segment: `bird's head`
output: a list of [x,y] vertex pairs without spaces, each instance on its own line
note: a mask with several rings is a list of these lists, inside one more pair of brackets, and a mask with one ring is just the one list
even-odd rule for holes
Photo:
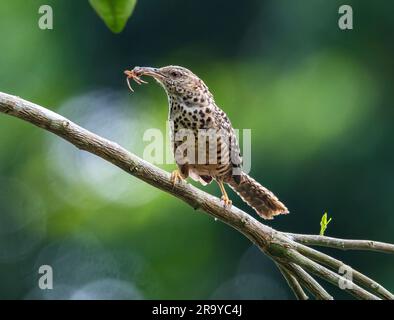
[[167,66],[162,68],[142,67],[136,67],[131,71],[125,71],[125,74],[129,77],[137,76],[138,78],[142,76],[151,76],[158,82],[161,84],[169,96],[188,97],[193,97],[197,95],[207,94],[210,95],[207,87],[202,80],[189,70],[183,67],[177,66]]

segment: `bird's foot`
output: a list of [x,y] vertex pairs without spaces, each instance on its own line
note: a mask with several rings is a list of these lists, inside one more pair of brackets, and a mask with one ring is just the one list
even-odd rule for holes
[[226,208],[231,208],[232,204],[232,202],[227,195],[222,195],[221,200],[223,201],[225,209]]
[[177,182],[183,181],[184,179],[179,170],[177,170],[179,169],[175,170],[171,173],[171,177],[170,179],[172,183],[173,187],[174,188]]

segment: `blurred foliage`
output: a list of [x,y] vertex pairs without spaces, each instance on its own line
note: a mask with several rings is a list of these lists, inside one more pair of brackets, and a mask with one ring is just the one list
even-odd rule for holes
[[[138,65],[159,66],[177,64],[190,68],[204,80],[214,94],[216,102],[227,112],[235,128],[252,128],[252,176],[274,191],[286,204],[292,213],[268,223],[283,231],[314,233],[321,212],[329,211],[335,218],[335,225],[330,226],[330,235],[348,238],[359,238],[393,242],[394,217],[391,213],[394,183],[392,138],[394,134],[393,83],[394,22],[392,15],[394,3],[381,0],[371,2],[349,1],[354,13],[354,31],[340,31],[337,25],[339,1],[302,0],[302,4],[289,0],[253,0],[241,2],[219,0],[181,1],[139,1],[137,11],[122,33],[114,36],[98,18],[87,1],[47,1],[54,11],[54,30],[40,30],[37,25],[41,0],[0,2],[0,36],[2,40],[0,90],[17,95],[55,110],[90,130],[116,141],[141,156],[147,143],[142,137],[146,129],[157,128],[165,132],[167,115],[167,99],[162,89],[154,83],[140,87],[131,95],[126,85],[123,70]],[[0,298],[281,298],[294,298],[274,265],[240,234],[172,197],[141,182],[103,161],[80,151],[48,133],[15,119],[0,114]],[[393,257],[365,252],[338,252],[324,249],[394,290]],[[49,292],[38,290],[38,267],[44,263],[54,267],[54,290]],[[230,191],[234,204],[254,215],[252,211]],[[219,196],[218,186],[210,185],[203,189]],[[329,292],[343,298],[348,296],[329,287]],[[167,164],[160,166],[171,171],[175,165]]]
[[115,33],[120,33],[124,28],[128,20],[132,14],[137,1],[135,0],[89,0],[90,4],[105,23],[110,30]]

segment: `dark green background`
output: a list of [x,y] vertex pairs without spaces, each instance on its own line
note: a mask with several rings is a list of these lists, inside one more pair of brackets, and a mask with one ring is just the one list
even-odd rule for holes
[[[325,211],[334,218],[325,234],[347,238],[360,238],[394,242],[393,233],[394,216],[392,210],[394,180],[393,119],[394,4],[388,1],[347,1],[354,9],[354,31],[341,31],[338,27],[338,7],[345,2],[321,0],[221,1],[217,0],[171,1],[140,0],[124,32],[116,36],[108,30],[86,1],[26,1],[0,2],[0,91],[17,95],[55,110],[91,130],[116,141],[141,156],[146,145],[142,138],[145,130],[154,127],[164,130],[167,113],[166,97],[162,89],[154,83],[140,87],[131,95],[126,86],[123,70],[136,65],[157,66],[175,64],[189,67],[208,84],[218,104],[226,111],[235,128],[252,128],[252,176],[274,191],[287,205],[292,214],[274,220],[268,224],[280,230],[304,233],[319,233],[319,220]],[[16,119],[0,114],[0,298],[186,298],[292,299],[293,295],[272,263],[237,232],[171,197],[131,177],[101,160],[80,151],[46,132]],[[363,252],[338,252],[325,250],[350,263],[394,291],[393,258],[382,254]],[[48,264],[54,268],[54,291],[38,290],[38,266]],[[43,31],[38,28],[38,6],[51,4],[54,11],[54,31]],[[254,213],[232,194],[233,204]],[[349,297],[328,285],[328,290],[341,298]],[[212,185],[204,189],[219,196],[218,188]],[[163,165],[169,172],[175,166]]]

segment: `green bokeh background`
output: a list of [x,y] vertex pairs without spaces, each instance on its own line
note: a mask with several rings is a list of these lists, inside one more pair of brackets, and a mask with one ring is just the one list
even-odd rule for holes
[[[30,100],[54,110],[91,130],[116,141],[142,157],[145,145],[142,134],[149,128],[166,129],[167,101],[163,90],[154,83],[140,87],[131,95],[126,86],[123,70],[136,65],[159,66],[174,64],[186,66],[204,79],[236,128],[252,130],[252,176],[274,191],[287,205],[292,213],[268,223],[279,230],[303,233],[319,233],[319,220],[325,211],[334,218],[325,234],[332,236],[370,239],[393,242],[394,217],[392,210],[394,180],[393,119],[394,4],[387,1],[346,1],[354,10],[354,31],[341,31],[338,27],[338,9],[342,1],[327,0],[171,1],[140,0],[124,31],[116,36],[108,30],[86,1],[45,1],[54,9],[54,30],[40,30],[37,25],[40,0],[0,2],[0,90]],[[273,264],[242,236],[224,224],[147,185],[99,159],[80,151],[46,132],[16,119],[0,114],[0,299],[104,298],[115,299],[196,299],[227,298],[252,299],[293,299],[292,293]],[[353,265],[394,291],[393,257],[377,253],[325,251]],[[52,265],[54,272],[54,290],[38,290],[38,267],[44,264]],[[253,211],[232,194],[233,203],[254,215]],[[327,284],[329,290],[341,299],[349,296]],[[219,195],[218,187],[211,185],[205,191]],[[174,165],[160,165],[171,171]]]

